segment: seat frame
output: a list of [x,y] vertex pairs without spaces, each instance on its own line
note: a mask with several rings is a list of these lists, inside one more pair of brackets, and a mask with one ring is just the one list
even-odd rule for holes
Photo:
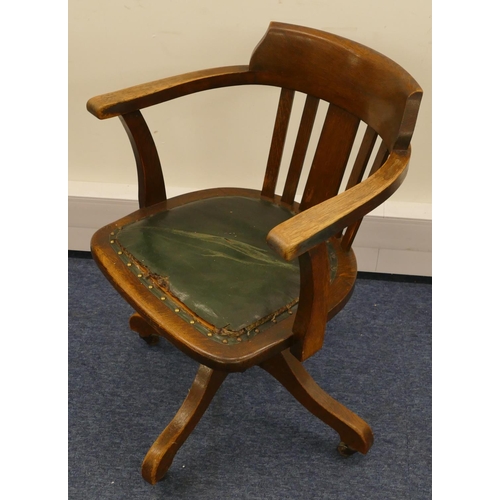
[[[104,275],[136,311],[130,319],[130,328],[151,344],[164,337],[201,364],[190,391],[177,414],[151,447],[143,462],[142,475],[152,485],[164,477],[177,451],[196,425],[228,373],[259,366],[276,378],[309,411],[339,433],[341,442],[337,450],[347,457],[355,452],[367,453],[373,442],[373,433],[367,423],[322,390],[304,369],[302,362],[321,349],[327,322],[344,307],[353,292],[357,270],[352,244],[364,216],[384,201],[399,187],[406,175],[410,153],[410,145],[422,92],[415,80],[393,61],[362,45],[325,32],[281,23],[271,23],[267,32],[254,51],[248,66],[234,66],[205,70],[168,78],[91,98],[86,107],[99,119],[120,118],[130,140],[137,164],[139,195],[139,210],[97,231],[91,242],[92,255]],[[247,342],[224,345],[207,338],[160,299],[153,296],[134,276],[109,243],[116,230],[137,220],[195,201],[220,196],[242,196],[264,199],[291,209],[296,215],[272,229],[267,236],[268,245],[287,261],[298,258],[300,270],[300,291],[297,311]],[[236,188],[207,189],[167,199],[160,161],[153,138],[140,110],[175,98],[210,89],[247,84],[271,85],[282,88],[262,191]],[[283,194],[276,194],[277,180],[295,91],[307,93],[307,97]],[[319,100],[329,101],[328,111],[301,203],[294,202]],[[338,193],[360,120],[368,125],[343,193]],[[330,282],[327,242],[335,249],[338,260],[337,274]],[[383,140],[368,171],[368,167],[377,136]],[[331,183],[321,182],[327,175]]]

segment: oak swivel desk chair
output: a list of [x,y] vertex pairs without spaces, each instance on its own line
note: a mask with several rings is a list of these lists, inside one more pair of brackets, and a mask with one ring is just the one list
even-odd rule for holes
[[[163,478],[179,448],[194,428],[227,375],[258,365],[271,374],[305,407],[340,434],[339,452],[347,456],[358,451],[366,455],[374,440],[369,424],[320,389],[300,363],[322,348],[326,323],[344,307],[353,292],[357,270],[355,257],[351,247],[363,217],[388,198],[399,187],[405,177],[410,156],[410,143],[423,91],[414,79],[396,63],[370,48],[329,33],[303,27],[273,22],[255,49],[248,65],[209,69],[168,78],[91,98],[86,108],[100,120],[119,116],[129,137],[137,163],[140,209],[96,232],[91,243],[92,254],[101,271],[136,311],[130,318],[130,327],[152,345],[162,336],[200,363],[199,371],[180,410],[147,452],[142,468],[143,479],[153,484]],[[154,141],[140,109],[208,89],[251,84],[273,86],[281,89],[267,163],[261,191],[237,188],[207,189],[167,199],[161,167]],[[276,193],[277,180],[295,93],[307,95],[282,195]],[[326,114],[300,203],[294,201],[319,102],[327,102]]]

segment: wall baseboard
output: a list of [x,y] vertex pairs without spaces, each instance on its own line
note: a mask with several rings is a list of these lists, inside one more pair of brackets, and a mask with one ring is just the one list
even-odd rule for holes
[[[359,271],[420,276],[432,276],[432,224],[430,204],[425,204],[394,202],[387,202],[370,214],[366,216],[355,240],[354,250],[357,258]],[[68,201],[68,250],[89,251],[90,239],[97,229],[132,212],[138,208],[134,186],[105,185],[94,183],[70,182]],[[169,189],[169,196],[174,196],[188,191],[186,188]]]

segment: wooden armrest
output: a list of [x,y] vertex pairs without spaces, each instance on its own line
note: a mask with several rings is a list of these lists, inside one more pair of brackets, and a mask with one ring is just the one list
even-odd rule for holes
[[405,178],[411,149],[404,151],[393,151],[380,169],[363,182],[336,196],[310,208],[273,228],[268,234],[267,241],[270,247],[286,260],[290,261],[315,247],[341,231],[349,225],[359,220],[387,199],[399,186]]
[[220,87],[253,83],[255,73],[248,70],[248,66],[242,65],[207,69],[162,79],[94,97],[89,100],[87,104],[88,111],[100,119],[105,119],[128,113],[182,96],[209,89]]

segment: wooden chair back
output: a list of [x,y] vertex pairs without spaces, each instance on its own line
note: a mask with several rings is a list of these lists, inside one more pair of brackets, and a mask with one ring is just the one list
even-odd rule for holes
[[[282,87],[262,193],[265,198],[274,198],[295,93],[301,92],[307,95],[280,203],[292,205],[295,198],[320,100],[330,103],[316,148],[300,205],[300,210],[305,210],[338,194],[343,179],[347,190],[360,183],[363,178],[376,172],[388,158],[391,151],[409,149],[423,90],[409,74],[393,61],[373,50],[357,43],[329,33],[280,23],[272,23],[251,57],[249,69],[256,73],[256,83]],[[345,248],[350,248],[360,221],[346,231]],[[359,150],[352,151],[359,127],[365,127]],[[347,165],[353,154],[355,158],[348,179],[344,180]],[[377,154],[372,154],[379,135],[381,139]]]

